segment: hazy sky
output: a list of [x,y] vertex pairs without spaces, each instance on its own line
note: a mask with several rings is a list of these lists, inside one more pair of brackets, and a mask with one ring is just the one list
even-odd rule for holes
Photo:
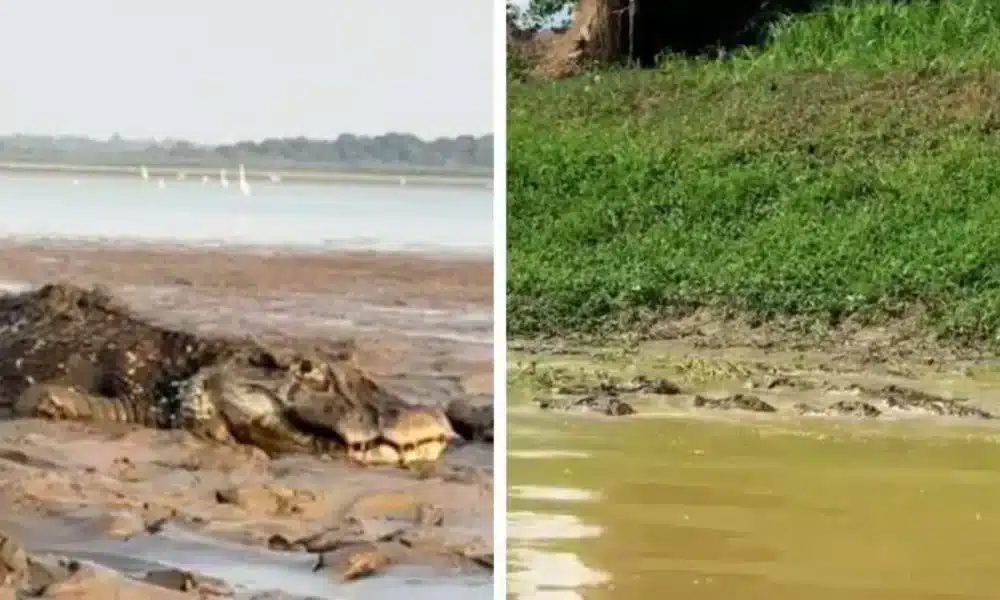
[[492,0],[155,0],[1,0],[0,5],[0,133],[77,134],[105,137],[117,132],[126,137],[180,137],[209,143],[276,136],[334,137],[342,133],[377,134],[400,130],[426,136],[492,133]]

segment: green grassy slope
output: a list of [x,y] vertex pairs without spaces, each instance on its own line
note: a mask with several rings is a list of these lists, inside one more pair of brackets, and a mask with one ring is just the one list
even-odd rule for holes
[[848,315],[892,318],[919,306],[937,329],[953,335],[982,340],[994,339],[1000,324],[1000,2],[955,0],[940,4],[846,6],[783,23],[763,50],[719,61],[667,61],[659,71],[604,72],[553,84],[510,84],[508,94],[508,328],[513,337],[635,328],[647,321],[709,305],[763,316],[804,315],[834,322]]

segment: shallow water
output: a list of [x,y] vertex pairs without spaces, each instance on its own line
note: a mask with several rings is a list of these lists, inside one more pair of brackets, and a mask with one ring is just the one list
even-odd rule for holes
[[5,216],[0,225],[0,236],[20,240],[55,238],[91,241],[180,242],[202,245],[236,245],[305,248],[403,250],[485,253],[492,252],[492,192],[487,189],[446,187],[333,184],[254,183],[251,196],[243,196],[234,182],[229,188],[194,181],[168,181],[163,189],[137,178],[87,176],[76,179],[63,175],[1,174],[0,179],[0,206]]
[[44,525],[34,523],[27,526],[6,524],[5,529],[16,533],[29,532],[25,539],[33,539],[28,550],[67,556],[140,577],[147,571],[167,568],[196,571],[204,575],[225,580],[240,594],[247,596],[277,590],[296,597],[334,600],[363,597],[375,600],[397,598],[403,588],[407,596],[419,600],[438,598],[468,598],[472,600],[492,598],[492,582],[486,577],[458,577],[424,568],[399,568],[388,574],[347,584],[341,584],[324,572],[312,572],[317,556],[303,553],[281,553],[229,544],[168,527],[153,538],[141,537],[126,541],[93,538],[75,533],[72,528],[53,531]]
[[995,428],[964,428],[915,422],[871,424],[773,419],[742,423],[675,417],[616,420],[539,413],[522,407],[509,416],[509,591],[522,600],[686,598],[867,599],[994,598],[1000,579],[995,560],[1000,550],[1000,438]]

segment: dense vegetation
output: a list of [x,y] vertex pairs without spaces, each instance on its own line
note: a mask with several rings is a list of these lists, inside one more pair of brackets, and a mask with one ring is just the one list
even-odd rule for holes
[[933,326],[948,334],[989,342],[1000,338],[1000,63],[1000,2],[956,0],[907,4],[871,3],[842,6],[779,23],[762,48],[720,60],[670,59],[658,69],[596,73],[552,84],[510,83],[508,95],[508,327],[513,336],[634,329],[653,320],[707,306],[761,316],[800,315],[836,323],[846,317],[883,319],[901,316],[919,308]]
[[354,170],[358,169],[397,170],[415,169],[448,172],[473,170],[491,172],[493,161],[493,136],[463,136],[425,141],[411,134],[391,133],[375,137],[343,135],[334,140],[321,140],[302,138],[267,139],[259,142],[247,141],[226,145],[201,145],[182,140],[168,141],[126,140],[116,136],[108,140],[97,140],[72,136],[58,137],[24,135],[0,137],[0,161],[54,162],[71,164],[184,166],[193,167],[225,167],[244,162],[248,167],[279,169],[290,168]]

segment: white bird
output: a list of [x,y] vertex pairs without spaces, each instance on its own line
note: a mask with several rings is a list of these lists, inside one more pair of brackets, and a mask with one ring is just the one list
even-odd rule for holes
[[251,193],[251,189],[249,184],[246,178],[245,168],[243,164],[239,164],[239,183],[241,191],[245,196],[249,196]]
[[186,180],[187,176],[186,172],[180,171],[182,172],[178,172],[176,178],[181,181]]
[[148,181],[149,179],[149,174],[148,170],[144,164],[140,168],[141,176],[144,181]]
[[166,186],[165,181],[163,178],[159,178],[157,184],[160,189],[165,189]]
[[281,182],[281,176],[276,173],[269,173],[269,178],[272,183],[277,183]]
[[404,186],[407,184],[407,181],[405,177],[400,177],[399,180],[399,185]]
[[220,183],[222,187],[227,188],[229,185],[228,179],[226,177],[226,170],[223,168],[224,169],[220,169]]
[[202,178],[202,182],[203,184],[207,184],[209,181],[209,176],[205,175]]

